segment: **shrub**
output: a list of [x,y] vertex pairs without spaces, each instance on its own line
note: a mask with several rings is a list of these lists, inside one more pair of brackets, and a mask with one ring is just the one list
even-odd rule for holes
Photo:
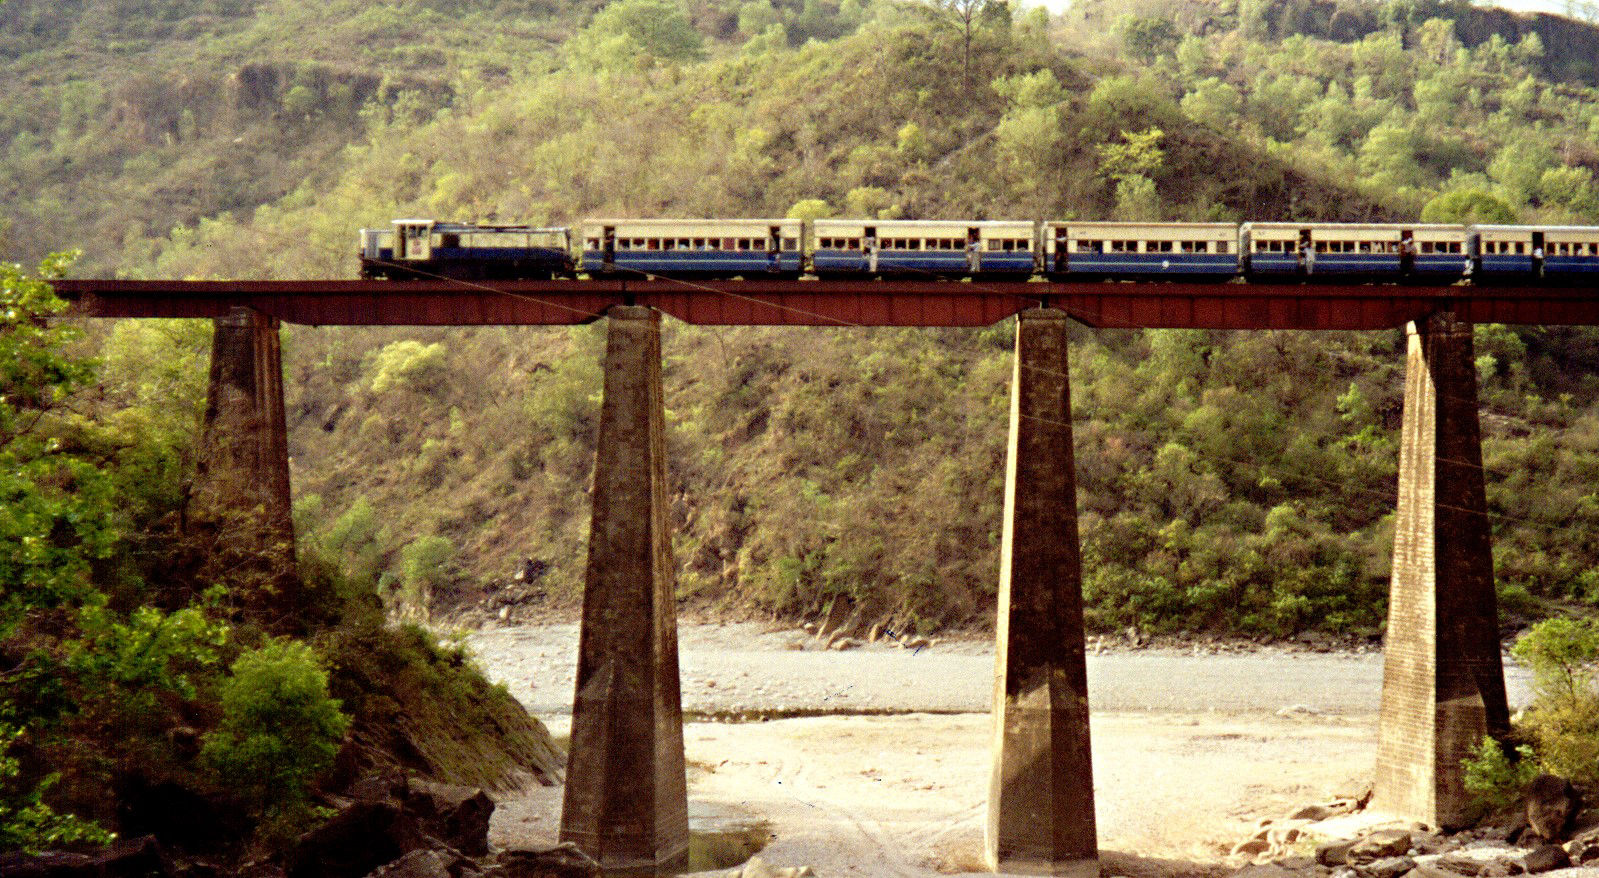
[[382,393],[392,388],[409,388],[425,394],[434,390],[447,373],[446,353],[442,343],[424,344],[414,340],[402,340],[387,345],[378,352],[373,361],[371,385],[372,392]]
[[1516,759],[1512,760],[1495,738],[1485,736],[1472,755],[1461,762],[1465,772],[1464,785],[1479,806],[1492,812],[1512,807],[1521,798],[1529,784],[1539,773],[1539,764],[1532,748],[1524,744],[1515,748]]
[[1510,653],[1532,671],[1535,699],[1521,723],[1545,769],[1584,786],[1599,785],[1599,691],[1595,690],[1594,662],[1599,659],[1599,619],[1554,618],[1532,627],[1516,642]]
[[221,699],[223,717],[217,729],[205,737],[200,759],[218,782],[239,793],[272,823],[289,828],[304,821],[310,814],[308,796],[313,779],[331,765],[349,721],[340,711],[340,702],[328,695],[328,677],[310,647],[299,641],[279,641],[241,655],[231,666],[231,677],[222,684]]
[[80,841],[101,844],[109,843],[114,837],[96,824],[69,814],[59,814],[42,801],[42,796],[59,779],[57,774],[49,774],[35,784],[17,786],[16,781],[21,772],[20,761],[9,754],[10,748],[23,733],[23,729],[0,723],[0,850],[19,850],[26,853],[34,853],[66,843]]

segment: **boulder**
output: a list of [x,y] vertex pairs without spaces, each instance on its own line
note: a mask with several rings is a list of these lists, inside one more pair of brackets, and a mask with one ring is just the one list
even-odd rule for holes
[[1325,805],[1312,804],[1301,807],[1288,815],[1288,820],[1303,820],[1311,822],[1321,821],[1333,816],[1337,813],[1330,807]]
[[1356,867],[1357,873],[1368,878],[1396,878],[1412,870],[1416,864],[1409,856],[1393,856],[1380,859]]
[[766,863],[761,857],[753,856],[742,868],[729,873],[730,878],[813,878],[814,873],[809,866],[791,867],[776,867]]
[[1401,856],[1409,851],[1412,841],[1411,833],[1404,830],[1391,829],[1376,831],[1356,841],[1347,852],[1346,863],[1352,866],[1361,866],[1381,859]]
[[0,854],[0,876],[7,878],[167,878],[177,873],[156,838],[148,835],[136,838],[118,840],[92,855],[49,850],[34,856],[12,851]]
[[1275,863],[1260,863],[1247,866],[1234,873],[1233,878],[1301,878],[1298,872],[1289,869]]
[[840,637],[830,643],[829,649],[837,651],[843,651],[857,648],[860,646],[859,642],[852,638],[848,637]]
[[1480,874],[1484,864],[1469,858],[1459,858],[1452,860],[1448,858],[1442,858],[1427,864],[1418,864],[1403,877],[1406,878],[1474,878]]
[[1266,840],[1277,848],[1283,848],[1293,844],[1299,840],[1304,826],[1308,825],[1311,821],[1300,819],[1291,819],[1274,822],[1266,830]]
[[152,835],[167,849],[202,854],[220,853],[248,834],[251,821],[241,804],[218,796],[207,796],[179,784],[168,781],[155,781],[138,772],[130,772],[118,776],[114,781],[114,797],[117,803],[117,824],[121,835],[132,838]]
[[413,851],[430,846],[415,818],[401,811],[396,804],[384,802],[356,802],[342,810],[325,824],[299,838],[283,860],[287,878],[358,878]]
[[1265,838],[1255,837],[1239,843],[1232,849],[1231,854],[1237,856],[1252,856],[1265,852],[1270,848],[1270,844]]
[[1356,843],[1356,839],[1341,839],[1326,841],[1318,844],[1315,850],[1315,860],[1319,865],[1330,867],[1345,865],[1349,851]]
[[1587,865],[1599,859],[1599,845],[1587,841],[1575,840],[1566,844],[1564,848],[1573,866]]
[[1415,861],[1407,857],[1385,857],[1379,860],[1373,860],[1368,864],[1355,866],[1353,871],[1369,878],[1397,878],[1415,867]]
[[1531,830],[1547,841],[1555,841],[1563,837],[1573,814],[1577,811],[1577,794],[1574,788],[1566,779],[1550,774],[1541,774],[1532,781],[1526,795],[1526,817]]
[[570,842],[553,848],[540,850],[513,850],[501,851],[485,873],[483,878],[603,878],[599,865]]
[[1558,845],[1550,844],[1536,848],[1529,852],[1520,860],[1520,864],[1527,874],[1536,874],[1570,866],[1571,862],[1565,850]]
[[409,784],[404,810],[415,815],[426,832],[444,841],[467,856],[485,856],[488,852],[487,835],[495,804],[482,789],[424,781],[413,781]]
[[436,851],[424,849],[410,852],[393,862],[379,868],[370,873],[370,878],[452,878],[447,863],[446,857]]

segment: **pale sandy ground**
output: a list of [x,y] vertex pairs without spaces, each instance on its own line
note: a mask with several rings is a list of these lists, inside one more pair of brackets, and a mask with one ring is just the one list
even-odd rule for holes
[[[1381,656],[1269,652],[1248,656],[1108,655],[1091,659],[1090,697],[1098,834],[1111,875],[1209,874],[1261,818],[1281,818],[1294,807],[1355,790],[1370,779],[1375,756],[1375,712]],[[772,840],[760,856],[776,865],[810,865],[818,875],[922,876],[981,871],[981,842],[986,813],[990,727],[986,712],[818,716],[743,723],[690,722],[685,729],[691,823],[700,830],[743,817],[769,820]],[[839,653],[791,651],[792,632],[770,633],[746,626],[684,626],[681,640],[685,709],[707,711],[784,707],[791,710],[985,709],[993,670],[990,647],[980,642],[943,644],[919,654],[880,648]],[[490,676],[503,681],[560,736],[568,731],[575,625],[489,631],[468,638]],[[556,786],[499,804],[490,841],[508,847],[551,845],[558,832],[561,790]]]

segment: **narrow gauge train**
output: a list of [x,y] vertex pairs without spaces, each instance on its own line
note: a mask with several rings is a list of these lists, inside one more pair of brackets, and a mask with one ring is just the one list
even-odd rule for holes
[[364,278],[541,278],[612,274],[690,278],[837,277],[1024,279],[1038,275],[1052,280],[1339,281],[1451,283],[1468,278],[1475,283],[1535,281],[1554,284],[1599,282],[1599,227],[1498,225],[1287,223],[1166,223],[793,219],[590,219],[580,225],[577,258],[573,258],[571,230],[563,227],[490,226],[397,219],[391,229],[361,230],[361,273]]

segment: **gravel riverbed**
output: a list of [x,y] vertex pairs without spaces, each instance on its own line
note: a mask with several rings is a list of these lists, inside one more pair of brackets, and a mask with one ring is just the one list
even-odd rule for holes
[[[820,875],[925,877],[982,872],[981,842],[986,813],[993,643],[959,638],[914,651],[878,643],[843,652],[827,652],[797,629],[776,631],[756,623],[684,623],[679,634],[691,824],[696,829],[735,821],[765,821],[773,838],[760,856],[777,865],[809,865]],[[1323,653],[1271,648],[1204,655],[1177,649],[1110,651],[1088,657],[1096,812],[1102,857],[1114,874],[1132,876],[1216,875],[1232,845],[1252,833],[1255,822],[1369,783],[1375,757],[1376,719],[1382,676],[1380,653]],[[480,664],[560,737],[569,731],[578,631],[576,624],[546,624],[483,630],[465,638]],[[551,786],[500,802],[490,837],[496,845],[547,846],[557,840],[562,790]],[[1527,698],[1525,674],[1512,667],[1507,675],[1513,704]],[[757,722],[706,722],[753,715],[790,717]]]

